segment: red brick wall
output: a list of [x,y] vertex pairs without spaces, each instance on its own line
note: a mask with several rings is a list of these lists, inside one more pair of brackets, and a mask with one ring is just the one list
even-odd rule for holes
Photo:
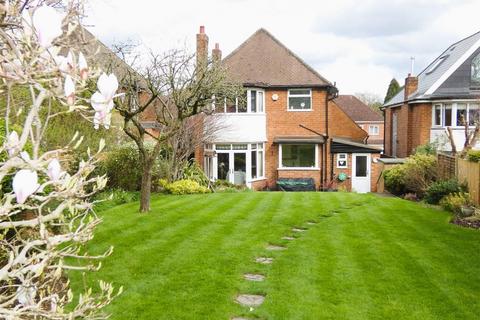
[[428,143],[430,139],[430,134],[432,111],[431,103],[424,103],[422,104],[412,104],[394,108],[388,108],[386,112],[385,153],[388,155],[393,155],[392,144],[392,129],[393,125],[392,122],[393,114],[397,113],[398,117],[397,130],[397,157],[406,157],[412,154],[416,147]]
[[[337,180],[337,187],[340,189],[344,188],[348,191],[351,191],[351,187],[352,165],[352,154],[347,154],[348,162],[348,168],[336,168],[336,155],[334,155],[334,163],[333,161],[334,169],[334,173],[337,177],[340,172],[346,173],[349,178],[345,181],[341,182]],[[381,169],[378,163],[374,159],[380,158],[380,153],[376,154],[371,154],[371,168],[370,172],[371,178],[371,192],[377,192],[377,182],[379,177],[381,173]]]

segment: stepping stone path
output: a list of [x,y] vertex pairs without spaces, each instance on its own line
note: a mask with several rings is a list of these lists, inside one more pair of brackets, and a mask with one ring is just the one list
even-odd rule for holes
[[246,273],[248,274],[244,274],[244,279],[245,279],[249,281],[254,281],[259,282],[264,281],[265,277],[264,275],[258,274],[250,274]]
[[308,230],[304,228],[303,228],[292,228],[292,231],[295,232],[304,232]]
[[259,257],[255,259],[256,262],[262,264],[271,264],[273,262],[273,258],[261,257]]
[[255,307],[259,306],[264,302],[265,298],[264,296],[260,295],[241,294],[243,295],[238,295],[236,298],[236,302],[244,306],[251,307]]
[[287,236],[285,236],[280,239],[284,240],[288,240],[291,241],[296,239],[293,237]]
[[286,247],[282,246],[273,245],[269,245],[265,248],[268,250],[273,251],[277,251],[286,250]]

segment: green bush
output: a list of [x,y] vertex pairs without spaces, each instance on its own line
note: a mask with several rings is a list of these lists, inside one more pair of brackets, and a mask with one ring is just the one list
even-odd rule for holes
[[480,150],[469,150],[467,154],[467,157],[468,161],[475,162],[480,162]]
[[430,204],[438,204],[442,198],[448,195],[453,193],[466,192],[468,187],[459,183],[457,179],[451,179],[449,180],[444,180],[435,182],[430,185],[426,191],[425,197],[425,201]]
[[192,160],[194,161],[189,161],[185,167],[183,169],[183,179],[195,181],[202,186],[208,187],[210,184],[210,182],[203,170],[196,161]]
[[421,145],[415,148],[415,154],[431,155],[435,155],[437,154],[437,150],[438,144],[434,143],[426,143],[428,144]]
[[[108,178],[107,187],[114,189],[121,189],[129,191],[136,191],[140,190],[141,186],[142,169],[137,147],[134,144],[130,143],[117,148],[105,154],[105,158],[99,164],[97,174],[106,174]],[[156,160],[152,169],[152,181],[157,181],[161,178],[165,177],[168,171],[166,162],[160,155],[159,158]],[[152,187],[156,188],[158,184],[152,183]],[[147,144],[146,148],[152,148],[153,146]]]
[[440,204],[445,210],[450,211],[456,214],[461,214],[461,209],[463,206],[467,206],[471,205],[471,201],[468,193],[460,192],[458,193],[453,193],[446,196],[440,201]]
[[107,190],[95,195],[95,200],[101,200],[95,206],[96,209],[101,211],[115,206],[127,203],[138,201],[140,197],[138,192],[133,192],[127,191],[120,189],[113,189],[111,190]]
[[167,192],[171,194],[179,195],[188,194],[196,194],[209,193],[210,191],[207,187],[203,186],[202,186],[197,182],[192,180],[184,179],[183,180],[179,180],[168,184],[164,187]]
[[231,193],[236,192],[240,192],[244,191],[249,190],[245,185],[239,185],[231,183],[229,181],[218,179],[220,180],[216,180],[213,184],[213,189],[217,192]]
[[421,199],[424,195],[426,190],[431,183],[436,180],[437,170],[437,161],[436,156],[424,154],[415,154],[408,158],[405,163],[397,165],[384,172],[385,186],[391,193],[398,195],[402,195],[406,193],[414,193]]

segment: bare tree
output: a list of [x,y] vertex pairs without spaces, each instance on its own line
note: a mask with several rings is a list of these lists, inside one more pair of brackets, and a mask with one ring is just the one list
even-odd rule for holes
[[383,105],[382,101],[380,96],[374,93],[368,92],[362,92],[360,93],[355,93],[355,96],[360,100],[367,105],[374,111],[380,113],[380,109]]
[[[125,94],[125,99],[115,107],[123,118],[123,130],[135,143],[138,149],[142,171],[140,212],[148,212],[150,208],[150,196],[152,185],[152,170],[154,163],[163,147],[167,147],[170,142],[184,159],[185,150],[190,148],[178,147],[183,143],[181,139],[173,138],[177,135],[183,135],[194,130],[198,130],[196,121],[192,119],[194,115],[211,114],[215,97],[233,97],[241,94],[243,88],[228,79],[226,71],[217,61],[207,61],[197,64],[194,54],[190,54],[183,50],[174,50],[161,55],[152,54],[146,66],[138,73],[132,69],[126,70],[125,75],[120,82]],[[154,142],[153,148],[146,148],[146,138]],[[145,126],[147,122],[154,126],[150,129]],[[172,161],[182,161],[174,157]]]
[[[465,114],[461,114],[460,122],[464,128],[463,132],[464,134],[464,142],[462,151],[458,155],[463,158],[467,155],[468,151],[472,149],[477,143],[480,136],[480,115],[479,111],[471,112],[470,116],[474,118],[467,120]],[[453,131],[451,127],[446,127],[446,134],[453,154],[458,154],[457,147],[454,139],[454,135]]]

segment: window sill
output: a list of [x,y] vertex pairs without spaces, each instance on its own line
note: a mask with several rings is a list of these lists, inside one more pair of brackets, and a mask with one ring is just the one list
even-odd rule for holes
[[291,109],[287,108],[287,112],[309,112],[314,110],[312,109]]
[[247,182],[255,182],[259,181],[266,180],[266,177],[261,177],[253,179],[252,179]]
[[265,112],[251,112],[239,113],[235,113],[231,112],[233,113],[215,113],[212,115],[221,116],[226,116],[237,115],[248,116],[261,115],[265,115]]
[[278,171],[318,171],[321,169],[318,167],[280,167],[282,168],[277,168]]

